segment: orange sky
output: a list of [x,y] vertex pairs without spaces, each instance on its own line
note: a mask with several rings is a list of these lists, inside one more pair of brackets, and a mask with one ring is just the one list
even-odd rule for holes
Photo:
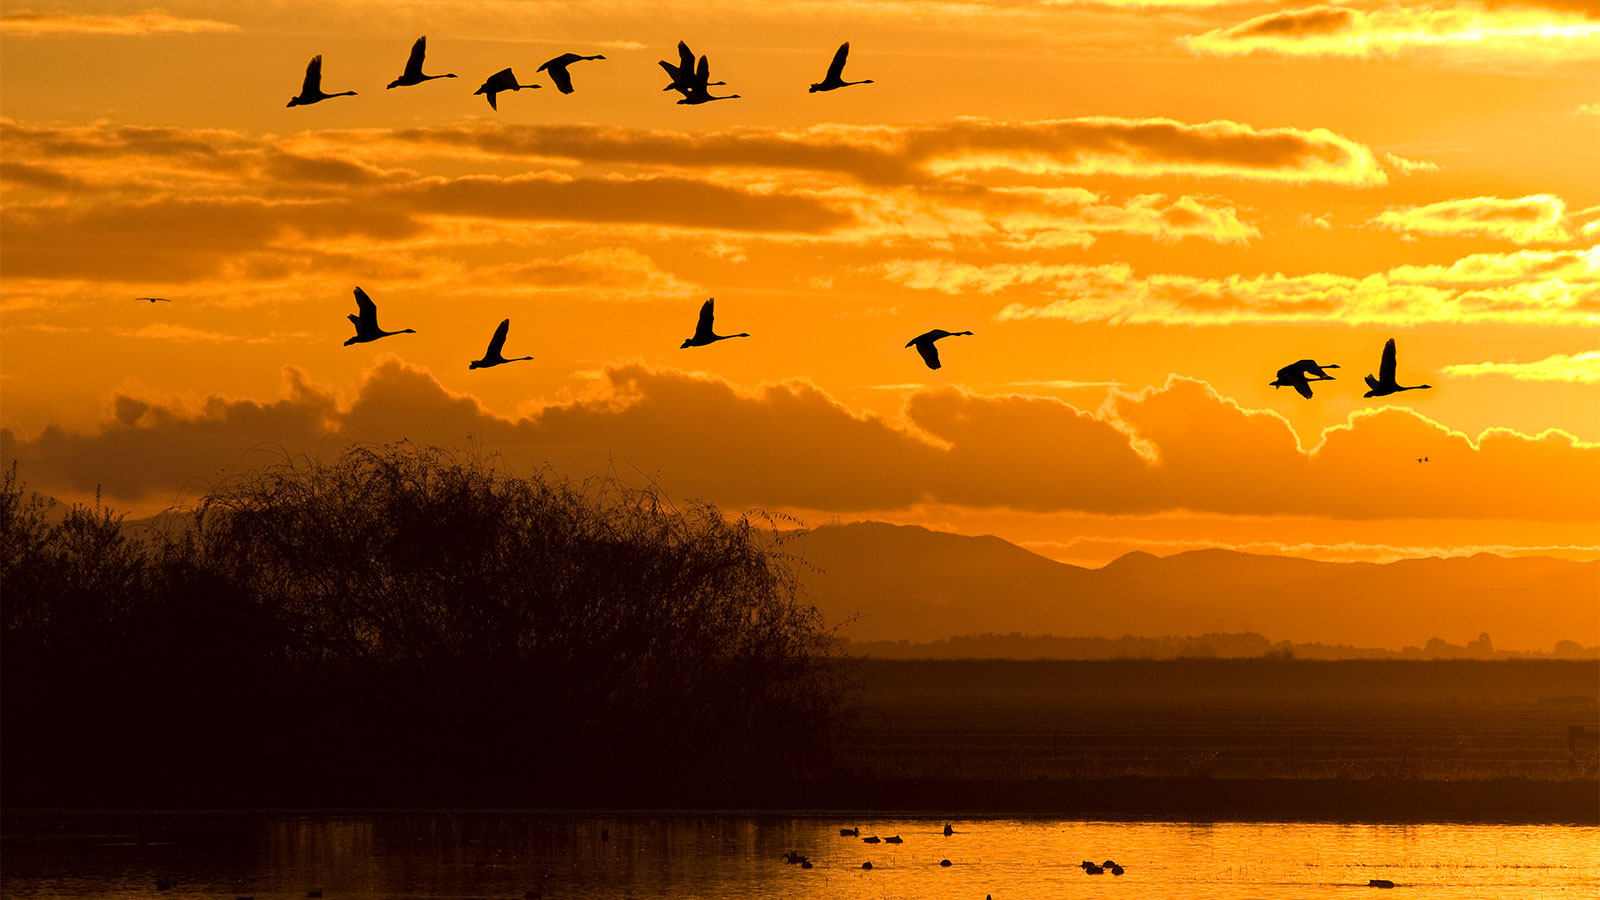
[[[1000,535],[1066,561],[1096,565],[1134,548],[1163,554],[1205,545],[1346,560],[1482,552],[1600,556],[1600,6],[1590,0],[1426,4],[889,0],[885,2],[359,2],[4,4],[0,31],[0,451],[37,490],[152,513],[271,452],[327,452],[351,441],[415,440],[503,453],[512,468],[656,478],[673,495],[794,512],[811,524],[864,517]],[[686,39],[739,100],[679,107],[656,63]],[[1341,367],[1312,400],[1268,386],[1277,368],[1306,356]],[[345,348],[356,284],[377,301],[382,325],[419,332]],[[1435,386],[1374,401],[1360,396],[1388,337],[1399,343],[1400,382]],[[719,330],[755,337],[682,351],[700,301],[716,296]],[[360,94],[286,109],[311,55],[324,55],[324,89]],[[428,34],[427,71],[461,76],[389,91],[417,34]],[[498,113],[470,92],[505,65],[544,89],[501,95]],[[934,327],[977,332],[940,343],[945,368],[930,372],[904,342]],[[560,95],[536,67],[564,51],[607,56],[571,67],[577,93]],[[513,321],[505,353],[534,361],[469,372],[498,321]],[[846,77],[875,83],[810,95],[840,41],[853,44]]]

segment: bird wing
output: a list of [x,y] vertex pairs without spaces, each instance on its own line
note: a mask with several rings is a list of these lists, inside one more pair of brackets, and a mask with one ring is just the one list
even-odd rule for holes
[[695,58],[691,50],[685,42],[681,41],[678,44],[678,49],[680,56],[680,62],[679,69],[686,75],[693,72],[695,64]]
[[1379,375],[1379,381],[1386,383],[1394,383],[1396,376],[1397,365],[1395,340],[1391,338],[1386,342],[1381,361]]
[[571,94],[573,90],[570,74],[564,64],[562,65],[549,65],[548,72],[552,81],[557,87],[559,91],[565,94]]
[[426,35],[418,38],[413,45],[405,69],[405,76],[421,76],[425,52]]
[[354,293],[358,307],[359,319],[376,327],[376,316],[377,312],[375,304],[359,286],[354,288]]
[[498,326],[489,344],[484,359],[491,359],[501,356],[501,352],[509,330],[509,319],[505,319]]
[[1309,383],[1301,372],[1298,378],[1292,380],[1294,389],[1303,397],[1310,400],[1313,396],[1313,393]]
[[682,70],[678,67],[664,60],[658,60],[658,64],[665,70],[676,86],[682,80]]
[[917,339],[914,345],[924,361],[930,369],[939,369],[941,365],[937,349],[932,340]]
[[320,86],[322,58],[320,54],[313,57],[308,64],[302,89],[302,94],[311,94],[320,93]]
[[707,56],[702,55],[699,60],[698,66],[695,72],[695,85],[702,89],[706,88],[709,84],[709,64]]
[[695,333],[695,338],[710,337],[713,333],[714,303],[714,297],[704,303],[700,310]]
[[837,50],[829,66],[826,77],[826,81],[842,81],[842,71],[845,65],[849,50],[849,42],[844,42]]

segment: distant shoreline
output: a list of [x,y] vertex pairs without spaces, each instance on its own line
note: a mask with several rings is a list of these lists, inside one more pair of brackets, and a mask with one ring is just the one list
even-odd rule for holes
[[197,804],[191,807],[7,806],[6,820],[97,815],[137,816],[198,815],[393,815],[455,813],[658,816],[771,815],[838,818],[899,816],[950,819],[1048,818],[1073,820],[1298,822],[1567,824],[1600,827],[1600,779],[1550,781],[1519,779],[1440,781],[1417,779],[1222,779],[1116,778],[1076,780],[960,781],[931,779],[853,780],[722,787],[697,791],[697,798],[669,792],[626,799],[527,797],[528,803],[509,806],[473,803],[490,797],[431,798],[414,806],[348,804],[271,806]]

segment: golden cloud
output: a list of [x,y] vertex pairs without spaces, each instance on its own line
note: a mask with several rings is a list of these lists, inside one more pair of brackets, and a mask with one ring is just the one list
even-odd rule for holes
[[0,32],[7,36],[32,36],[62,34],[137,36],[172,34],[231,33],[240,31],[239,25],[214,20],[182,18],[154,8],[141,12],[121,15],[101,14],[15,12],[0,15]]
[[1537,361],[1522,363],[1507,362],[1503,363],[1491,362],[1449,365],[1440,370],[1445,374],[1458,377],[1506,377],[1516,380],[1600,384],[1600,351],[1587,351],[1576,354],[1555,354]]
[[1547,193],[1512,199],[1483,197],[1448,200],[1423,206],[1386,210],[1370,220],[1373,224],[1403,233],[1458,237],[1465,236],[1487,237],[1519,244],[1546,243],[1564,243],[1572,240],[1564,201]]

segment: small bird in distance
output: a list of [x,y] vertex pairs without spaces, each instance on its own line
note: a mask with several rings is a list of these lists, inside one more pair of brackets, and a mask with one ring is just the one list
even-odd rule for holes
[[[661,90],[665,91],[676,90],[687,95],[695,76],[696,58],[686,43],[681,40],[677,46],[679,54],[679,65],[674,65],[664,60],[659,60],[658,63],[667,73],[673,81]],[[708,82],[707,87],[725,85],[725,82]]]
[[320,54],[313,57],[307,67],[303,84],[300,94],[289,101],[286,107],[292,107],[316,103],[333,97],[344,96],[354,96],[358,92],[348,91],[329,94],[322,91],[321,86],[322,56]]
[[170,299],[162,297],[136,297],[135,301],[146,301],[153,304],[157,302],[171,302]]
[[607,59],[604,55],[584,56],[569,52],[545,62],[535,71],[547,71],[552,81],[561,93],[570,94],[574,92],[568,68],[572,64],[579,61]]
[[1386,342],[1381,359],[1379,374],[1376,379],[1370,374],[1364,377],[1369,389],[1363,396],[1367,398],[1386,395],[1403,391],[1423,389],[1430,389],[1432,385],[1402,386],[1396,382],[1396,372],[1397,366],[1395,341],[1391,338]]
[[531,356],[509,359],[502,356],[502,349],[507,337],[510,321],[506,318],[498,326],[491,339],[483,358],[469,363],[469,370],[496,366],[510,362],[532,360]]
[[1275,387],[1291,386],[1304,398],[1310,399],[1314,396],[1309,381],[1314,380],[1334,380],[1332,376],[1327,374],[1323,369],[1330,368],[1339,368],[1334,364],[1320,365],[1309,359],[1303,359],[1279,369],[1275,380],[1269,384]]
[[840,45],[833,58],[822,82],[811,84],[808,92],[830,91],[847,86],[874,83],[870,79],[853,82],[847,82],[842,79],[842,72],[846,62],[850,47],[849,42]]
[[718,335],[713,332],[714,298],[710,298],[702,306],[700,310],[695,333],[692,337],[685,339],[679,349],[708,345],[717,341],[733,338],[744,337],[749,337],[749,333],[742,333],[730,335]]
[[929,369],[941,369],[941,362],[934,342],[946,337],[968,335],[972,335],[972,331],[950,332],[940,329],[934,329],[914,338],[904,346],[908,348],[914,345]]
[[699,59],[698,65],[693,74],[687,81],[686,86],[683,90],[684,97],[676,102],[680,105],[697,105],[718,100],[739,99],[740,95],[734,95],[716,96],[709,94],[708,88],[711,84],[708,58],[703,55]]
[[426,35],[417,38],[411,49],[409,58],[402,75],[387,85],[388,90],[396,87],[416,85],[428,80],[443,78],[456,78],[456,74],[430,75],[423,74],[422,69],[426,47]]
[[356,335],[343,343],[345,347],[353,344],[373,341],[384,337],[406,333],[417,333],[412,329],[405,329],[398,331],[384,331],[378,326],[376,305],[358,285],[354,290],[359,315],[347,315],[356,330]]
[[506,68],[490,76],[478,90],[473,95],[484,94],[491,108],[497,110],[496,96],[499,92],[508,91],[515,91],[526,88],[533,89],[539,89],[543,86],[536,84],[518,84],[512,69]]

